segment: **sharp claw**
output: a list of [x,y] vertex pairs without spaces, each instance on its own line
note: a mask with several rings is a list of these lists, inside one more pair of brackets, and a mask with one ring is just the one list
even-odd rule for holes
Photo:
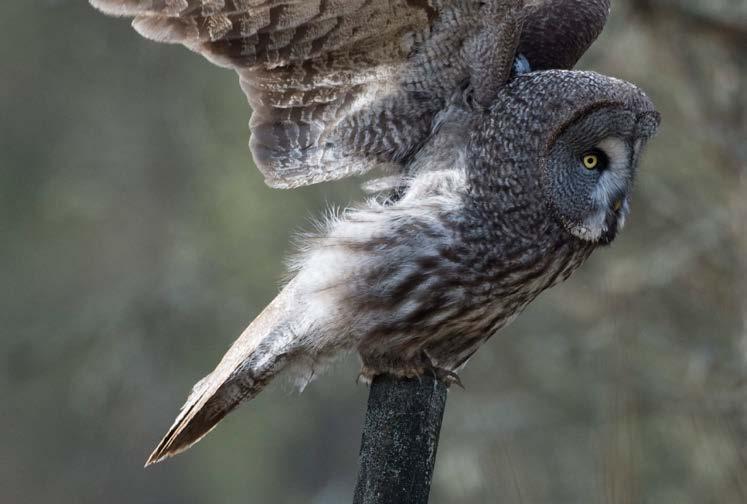
[[452,371],[447,371],[448,375],[450,379],[454,381],[452,382],[461,388],[461,389],[466,390],[466,389],[457,373],[456,373]]
[[362,381],[366,385],[370,385],[373,379],[376,375],[376,373],[373,373],[370,368],[363,366],[357,376],[355,382],[358,386]]
[[465,388],[460,378],[456,372],[436,366],[427,351],[422,351],[429,364],[429,371],[433,374],[435,378],[449,385],[454,384],[458,385],[460,388],[465,389]]

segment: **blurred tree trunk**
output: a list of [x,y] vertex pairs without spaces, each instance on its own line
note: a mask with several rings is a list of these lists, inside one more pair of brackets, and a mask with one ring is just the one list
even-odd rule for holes
[[[726,391],[725,397],[729,397],[725,419],[737,427],[743,462],[747,460],[747,413],[745,369],[747,362],[747,50],[747,0],[633,0],[631,4],[645,26],[662,45],[661,50],[677,60],[682,71],[680,77],[692,98],[692,125],[703,130],[696,132],[712,144],[712,170],[723,172],[736,183],[723,197],[724,205],[729,212],[731,227],[722,223],[714,224],[714,230],[725,235],[724,243],[732,244],[739,265],[735,296],[741,304],[742,318],[742,334],[735,350],[741,354],[741,368],[737,372],[735,391]],[[725,392],[720,390],[712,390],[714,397]]]
[[661,33],[662,48],[681,61],[685,72],[682,77],[690,88],[691,94],[699,98],[695,101],[698,124],[706,129],[705,134],[713,144],[718,156],[713,159],[715,169],[730,170],[739,182],[731,195],[723,195],[732,208],[734,241],[741,264],[742,282],[739,282],[740,292],[734,293],[742,299],[743,325],[742,351],[747,357],[747,280],[747,209],[747,52],[747,0],[633,0],[632,4],[649,28]]
[[683,75],[693,94],[698,96],[699,116],[709,128],[708,134],[725,155],[719,162],[726,162],[732,169],[744,171],[747,160],[747,146],[744,141],[747,133],[747,57],[744,49],[747,45],[747,1],[738,0],[633,0],[634,9],[638,12],[646,25],[660,34],[661,47],[683,63],[687,74]]
[[703,22],[711,23],[724,28],[730,28],[743,33],[747,30],[747,3],[742,0],[639,0],[635,2],[642,6],[652,7],[658,10],[661,15],[669,15],[679,13],[697,19]]

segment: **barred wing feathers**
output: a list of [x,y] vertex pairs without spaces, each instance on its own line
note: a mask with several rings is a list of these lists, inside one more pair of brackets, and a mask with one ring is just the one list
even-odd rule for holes
[[112,15],[134,16],[133,27],[145,37],[161,42],[181,43],[219,65],[235,69],[252,108],[250,145],[256,162],[270,186],[286,189],[363,173],[377,167],[397,167],[420,146],[430,132],[430,120],[468,74],[461,52],[463,41],[476,30],[481,1],[411,0],[90,0],[95,7]]

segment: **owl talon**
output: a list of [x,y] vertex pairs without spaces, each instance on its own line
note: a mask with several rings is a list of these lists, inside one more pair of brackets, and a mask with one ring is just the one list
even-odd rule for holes
[[424,360],[428,363],[427,368],[433,375],[437,379],[449,386],[456,383],[460,388],[465,389],[465,388],[460,378],[457,373],[451,370],[439,367],[434,362],[428,352],[424,350],[423,355]]
[[464,390],[465,388],[458,374],[454,371],[439,367],[433,364],[429,356],[424,351],[424,364],[421,366],[416,366],[405,368],[376,368],[364,365],[356,378],[356,384],[364,383],[370,385],[375,377],[384,374],[388,374],[399,378],[408,379],[416,379],[421,382],[424,375],[429,374],[438,380],[444,383],[448,386],[455,384]]
[[452,383],[455,384],[463,390],[467,390],[460,378],[459,375],[452,371],[448,371],[449,375],[448,375],[450,380],[452,380]]
[[355,381],[356,385],[360,385],[361,382],[369,386],[373,380],[379,373],[373,369],[364,365],[357,376]]
[[455,384],[464,390],[466,390],[459,376],[456,372],[442,368],[439,368],[434,366],[434,367],[429,368],[429,370],[437,380],[441,381],[448,386]]

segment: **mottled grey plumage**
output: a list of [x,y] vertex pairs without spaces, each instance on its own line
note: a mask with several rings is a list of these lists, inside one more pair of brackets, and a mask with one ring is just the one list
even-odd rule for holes
[[[181,42],[217,62],[236,68],[252,107],[252,151],[270,186],[291,187],[387,167],[390,175],[370,184],[382,193],[326,221],[320,231],[306,239],[295,260],[290,282],[237,340],[214,371],[196,385],[176,421],[149,459],[150,464],[190,447],[241,401],[253,397],[281,370],[292,367],[305,385],[326,361],[342,351],[358,350],[365,378],[381,373],[416,376],[432,370],[451,378],[483,342],[509,323],[543,290],[569,277],[599,245],[611,242],[624,223],[639,155],[658,125],[658,116],[648,98],[632,84],[593,73],[568,71],[602,29],[609,9],[609,0],[493,0],[91,0],[109,13],[136,15],[135,28],[156,40]],[[517,50],[527,58],[533,73],[520,63],[510,75]]]
[[521,36],[518,51],[530,61],[534,70],[562,69],[572,69],[580,58],[601,32],[609,15],[611,0],[541,0],[528,3],[526,17]]

